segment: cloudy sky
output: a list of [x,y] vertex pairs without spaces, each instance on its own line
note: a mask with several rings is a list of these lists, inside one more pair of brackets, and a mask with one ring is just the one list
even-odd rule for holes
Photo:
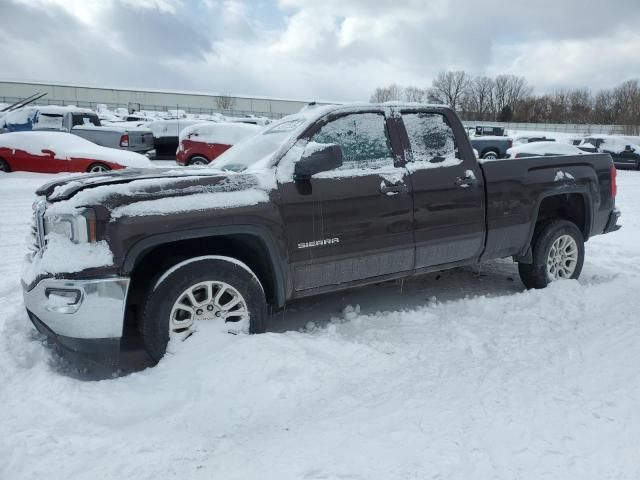
[[403,85],[428,86],[437,72],[444,69],[463,69],[474,74],[512,73],[525,76],[538,92],[564,87],[609,88],[627,79],[640,77],[640,0],[479,0],[0,0],[0,79],[54,81],[103,86],[191,90],[211,92],[273,96],[311,100],[367,100],[375,87],[393,82]]

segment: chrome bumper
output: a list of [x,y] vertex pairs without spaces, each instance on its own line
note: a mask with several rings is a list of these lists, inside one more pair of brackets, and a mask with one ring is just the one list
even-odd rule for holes
[[95,339],[118,338],[122,336],[127,293],[130,279],[117,277],[88,280],[71,280],[48,278],[42,280],[30,290],[24,289],[23,293],[26,309],[34,315],[56,335],[79,339]]

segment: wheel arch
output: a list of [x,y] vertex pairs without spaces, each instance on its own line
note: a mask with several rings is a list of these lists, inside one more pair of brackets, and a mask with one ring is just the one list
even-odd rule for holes
[[525,248],[518,258],[519,261],[525,262],[531,258],[531,246],[537,227],[541,224],[553,219],[565,219],[575,223],[581,232],[586,243],[590,235],[592,228],[593,217],[592,206],[592,198],[589,192],[583,189],[571,189],[571,190],[559,192],[558,191],[546,192],[539,197],[536,204],[534,212],[531,218],[531,223],[527,242]]
[[4,162],[7,166],[8,170],[8,172],[12,172],[13,170],[13,169],[10,162],[4,157],[2,156],[0,156],[0,161]]
[[125,255],[121,270],[122,275],[131,276],[131,289],[127,303],[134,307],[138,304],[146,291],[166,270],[189,258],[208,255],[221,255],[237,259],[248,266],[260,280],[269,304],[275,307],[282,307],[286,300],[286,278],[277,244],[272,236],[259,227],[239,225],[214,229],[199,229],[153,235],[139,241],[131,247]]

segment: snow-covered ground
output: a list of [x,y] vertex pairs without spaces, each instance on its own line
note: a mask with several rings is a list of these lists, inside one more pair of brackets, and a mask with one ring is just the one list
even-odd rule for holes
[[460,269],[400,283],[389,283],[291,305],[265,335],[231,337],[206,330],[177,347],[156,367],[116,379],[94,382],[77,380],[59,371],[27,322],[18,279],[29,224],[33,189],[52,176],[21,173],[0,176],[0,479],[260,479],[554,479],[639,479],[640,467],[640,173],[620,171],[618,204],[623,211],[622,231],[592,239],[587,245],[587,258],[581,280],[555,284],[543,291],[524,291],[511,261],[492,262],[480,269]]

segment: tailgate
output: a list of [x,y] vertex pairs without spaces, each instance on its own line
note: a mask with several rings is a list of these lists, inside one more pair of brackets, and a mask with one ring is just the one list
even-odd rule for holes
[[149,131],[128,131],[129,139],[129,149],[140,150],[145,149],[149,150],[153,149],[154,143],[153,134]]

